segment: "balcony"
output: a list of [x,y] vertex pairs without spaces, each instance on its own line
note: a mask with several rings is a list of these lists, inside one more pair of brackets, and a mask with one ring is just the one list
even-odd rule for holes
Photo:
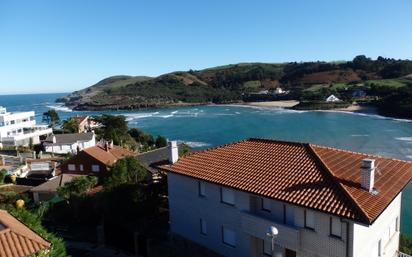
[[398,251],[398,256],[401,257],[412,257],[412,256],[405,253],[399,252]]
[[276,240],[276,244],[282,247],[290,249],[295,251],[299,248],[300,242],[300,231],[298,228],[274,222],[274,221],[262,217],[248,212],[242,212],[241,217],[241,222],[242,230],[246,233],[255,237],[263,239],[267,238],[266,234],[267,230],[270,226],[275,226],[279,232],[279,236]]

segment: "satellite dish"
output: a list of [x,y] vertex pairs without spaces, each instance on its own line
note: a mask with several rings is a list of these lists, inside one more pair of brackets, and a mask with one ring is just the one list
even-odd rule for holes
[[269,237],[273,237],[271,238],[277,237],[278,233],[278,229],[274,226],[270,226],[267,231],[266,235]]

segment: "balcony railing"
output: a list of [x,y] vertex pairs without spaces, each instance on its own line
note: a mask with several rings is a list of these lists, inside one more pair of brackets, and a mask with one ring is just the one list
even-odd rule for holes
[[399,252],[398,256],[401,257],[412,257],[412,256],[405,253]]
[[247,212],[242,212],[241,225],[244,232],[257,238],[266,239],[267,237],[266,233],[268,228],[271,226],[275,226],[278,230],[280,236],[276,240],[276,244],[289,249],[294,250],[298,250],[300,243],[300,232],[299,228],[278,223],[272,220]]

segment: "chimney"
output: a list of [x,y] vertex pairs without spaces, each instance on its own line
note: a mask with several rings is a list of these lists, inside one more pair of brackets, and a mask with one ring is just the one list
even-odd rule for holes
[[375,160],[373,159],[364,159],[362,160],[361,173],[361,186],[369,192],[373,192],[374,187],[375,167]]
[[56,144],[57,140],[56,141],[56,136],[54,135],[52,135],[52,140],[53,144]]
[[169,144],[169,163],[173,164],[177,162],[179,157],[177,142],[178,141],[170,141]]
[[109,152],[109,143],[106,141],[105,140],[104,145],[105,151]]
[[114,146],[113,140],[110,140],[109,147],[111,150]]

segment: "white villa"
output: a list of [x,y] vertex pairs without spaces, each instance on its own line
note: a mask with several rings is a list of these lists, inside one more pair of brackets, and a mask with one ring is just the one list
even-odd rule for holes
[[325,101],[328,102],[337,102],[341,101],[339,98],[332,94],[333,95],[328,96]]
[[172,233],[197,243],[224,256],[233,257],[259,257],[263,256],[290,257],[382,257],[408,256],[399,253],[400,216],[402,191],[412,178],[412,163],[408,162],[310,144],[278,141],[262,139],[249,139],[194,153],[178,158],[176,144],[171,144],[169,163],[158,168],[167,173],[169,197],[170,223]]
[[96,141],[94,132],[88,132],[86,133],[75,133],[50,135],[44,140],[45,151],[51,153],[65,154],[68,153],[77,153],[77,152],[87,148],[92,147],[96,145]]
[[6,108],[0,106],[0,147],[5,146],[19,146],[23,145],[36,144],[40,143],[40,136],[44,136],[52,133],[52,129],[45,125],[36,125],[35,116],[34,111],[26,112],[18,112],[14,113],[10,112],[7,112]]

